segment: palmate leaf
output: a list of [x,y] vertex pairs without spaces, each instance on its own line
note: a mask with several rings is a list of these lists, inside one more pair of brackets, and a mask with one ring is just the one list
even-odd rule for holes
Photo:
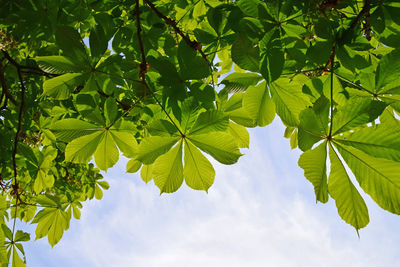
[[193,189],[198,190],[204,190],[207,192],[210,186],[213,184],[215,176],[215,172],[213,167],[209,161],[190,141],[186,139],[185,141],[184,156],[184,164],[183,175],[185,179],[186,184]]
[[329,147],[329,156],[331,163],[328,188],[331,196],[335,200],[338,212],[342,219],[351,225],[357,230],[358,230],[366,226],[369,222],[368,209],[363,199],[351,181],[341,161],[331,145]]
[[396,214],[400,214],[400,163],[381,158],[376,158],[368,155],[361,151],[351,147],[335,143],[335,146],[352,171],[363,190],[372,197],[377,204],[384,209]]
[[183,175],[182,152],[182,140],[180,143],[163,155],[158,158],[154,163],[154,167],[152,171],[153,180],[156,185],[160,190],[160,193],[170,193],[174,192],[179,189],[183,181]]
[[267,87],[265,81],[256,86],[250,86],[245,93],[243,97],[242,104],[244,110],[248,113],[250,118],[255,122],[254,126],[259,126],[263,127],[271,123],[275,117],[275,105],[269,94],[269,91]]
[[304,174],[307,179],[313,184],[316,197],[316,200],[325,203],[328,201],[328,188],[326,171],[327,171],[326,165],[327,153],[327,144],[328,143],[324,142],[312,150],[308,150],[301,155],[299,159],[298,164],[304,170]]
[[53,247],[56,243],[57,244],[62,237],[64,230],[67,230],[69,226],[69,221],[68,216],[66,212],[60,209],[56,208],[45,208],[38,212],[32,222],[38,224],[35,232],[36,234],[36,240],[42,238],[47,235],[49,244]]
[[[128,122],[122,122],[124,121],[116,123],[111,129],[95,127],[97,128],[90,129],[93,133],[74,139],[67,144],[65,151],[65,160],[68,161],[78,163],[87,163],[91,158],[94,153],[96,165],[102,170],[106,170],[114,165],[118,161],[119,155],[117,147],[127,156],[133,157],[135,155],[137,148],[137,143],[130,126]],[[70,127],[66,130],[72,135],[76,135]],[[61,136],[66,136],[60,131]],[[77,131],[82,131],[82,129],[78,129]],[[80,125],[84,126],[85,122]]]

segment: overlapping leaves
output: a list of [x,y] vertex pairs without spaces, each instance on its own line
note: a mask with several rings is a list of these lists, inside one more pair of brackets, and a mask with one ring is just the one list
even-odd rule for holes
[[[182,115],[183,119],[179,122],[176,120],[175,125],[168,121],[163,119],[158,119],[148,126],[148,130],[151,136],[145,137],[141,142],[138,147],[136,155],[131,164],[135,162],[139,162],[143,163],[141,174],[143,180],[147,182],[153,179],[155,183],[159,188],[161,193],[165,192],[170,193],[175,192],[181,185],[184,179],[188,186],[194,189],[207,191],[214,181],[215,173],[214,169],[211,163],[200,151],[200,150],[208,154],[218,161],[224,164],[232,164],[236,162],[242,154],[240,153],[239,149],[247,139],[247,133],[241,126],[235,125],[230,121],[228,115],[221,111],[214,110],[206,111],[194,111],[189,109]],[[235,141],[234,136],[239,137],[239,141]],[[184,155],[182,164],[182,154]]]

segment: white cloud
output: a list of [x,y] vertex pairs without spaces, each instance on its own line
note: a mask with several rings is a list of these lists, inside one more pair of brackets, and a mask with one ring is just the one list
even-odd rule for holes
[[71,228],[57,247],[48,253],[43,251],[45,242],[38,242],[37,250],[41,248],[41,260],[37,260],[38,256],[30,255],[34,266],[50,265],[43,262],[58,261],[58,266],[86,266],[185,267],[211,267],[309,266],[390,266],[397,257],[395,244],[400,240],[390,233],[396,229],[391,217],[387,216],[373,205],[370,216],[375,219],[367,229],[362,231],[360,241],[353,229],[342,221],[337,214],[332,200],[326,205],[314,204],[313,191],[297,166],[296,152],[289,154],[286,141],[281,136],[281,128],[275,124],[270,128],[252,134],[252,147],[237,165],[229,166],[216,165],[216,181],[208,194],[191,190],[185,185],[175,194],[159,196],[159,191],[152,183],[144,184],[137,175],[124,174],[124,165],[120,164],[107,174],[111,187],[102,200],[88,203],[82,213],[82,220],[71,223]]

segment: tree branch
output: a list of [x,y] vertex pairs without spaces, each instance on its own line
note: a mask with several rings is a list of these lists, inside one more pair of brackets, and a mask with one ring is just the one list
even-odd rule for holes
[[[139,75],[142,80],[142,83],[145,88],[150,92],[157,103],[160,106],[171,122],[176,128],[183,137],[185,135],[184,134],[176,124],[159,100],[157,98],[153,92],[149,87],[146,82],[146,76],[147,68],[146,57],[143,44],[142,42],[141,33],[140,15],[139,6],[139,0],[136,0],[136,10],[137,32],[139,44],[141,52],[142,61],[140,65],[140,71]],[[173,21],[174,24],[177,29],[176,22],[166,17],[157,10],[153,4],[149,1],[145,0],[159,17],[171,23]]]
[[142,31],[140,19],[140,11],[139,0],[136,0],[136,9],[135,14],[136,12],[137,30],[137,35],[140,49],[141,53],[141,57],[140,70],[139,77],[143,80],[141,81],[145,82],[145,75],[147,71],[147,65],[143,42],[141,36],[141,31]]
[[361,20],[363,16],[369,14],[370,8],[370,0],[365,0],[364,5],[362,9],[355,19],[353,21],[350,26],[351,29],[354,29],[358,24]]
[[[58,76],[44,71],[39,68],[28,66],[21,65],[14,60],[8,53],[7,51],[3,50],[1,50],[6,59],[13,65],[18,69],[23,72],[49,77]],[[24,71],[24,70],[28,70],[29,71]]]
[[163,20],[168,25],[172,27],[192,49],[199,51],[199,52],[210,67],[211,65],[207,58],[207,55],[202,51],[201,44],[195,40],[193,41],[186,35],[183,32],[177,25],[176,21],[162,14],[154,5],[150,0],[144,0],[156,14],[157,16]]
[[0,82],[2,86],[3,93],[7,99],[9,99],[16,107],[18,104],[18,103],[9,91],[8,89],[8,85],[6,79],[5,80],[4,69],[3,67],[0,63]]

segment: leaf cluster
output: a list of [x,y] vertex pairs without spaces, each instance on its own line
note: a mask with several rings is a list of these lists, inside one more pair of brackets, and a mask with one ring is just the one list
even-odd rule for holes
[[284,136],[290,139],[290,145],[303,151],[298,163],[314,187],[316,200],[325,203],[332,197],[342,219],[358,231],[369,223],[368,210],[360,191],[367,193],[381,208],[400,215],[400,83],[397,78],[400,74],[400,5],[395,1],[249,0],[227,1],[211,0],[33,1],[7,1],[0,9],[0,79],[2,90],[0,101],[0,225],[0,266],[26,266],[22,243],[31,239],[29,234],[10,226],[17,219],[36,225],[36,239],[46,236],[53,247],[60,240],[72,217],[79,219],[83,201],[94,198],[101,199],[108,185],[100,173],[114,166],[121,155],[128,157],[127,172],[138,172],[145,183],[152,180],[162,193],[173,193],[184,183],[192,189],[208,191],[215,179],[215,171],[210,161],[210,157],[223,164],[235,164],[242,155],[239,149],[249,147],[249,136],[246,128],[267,126],[278,116],[286,128]]

